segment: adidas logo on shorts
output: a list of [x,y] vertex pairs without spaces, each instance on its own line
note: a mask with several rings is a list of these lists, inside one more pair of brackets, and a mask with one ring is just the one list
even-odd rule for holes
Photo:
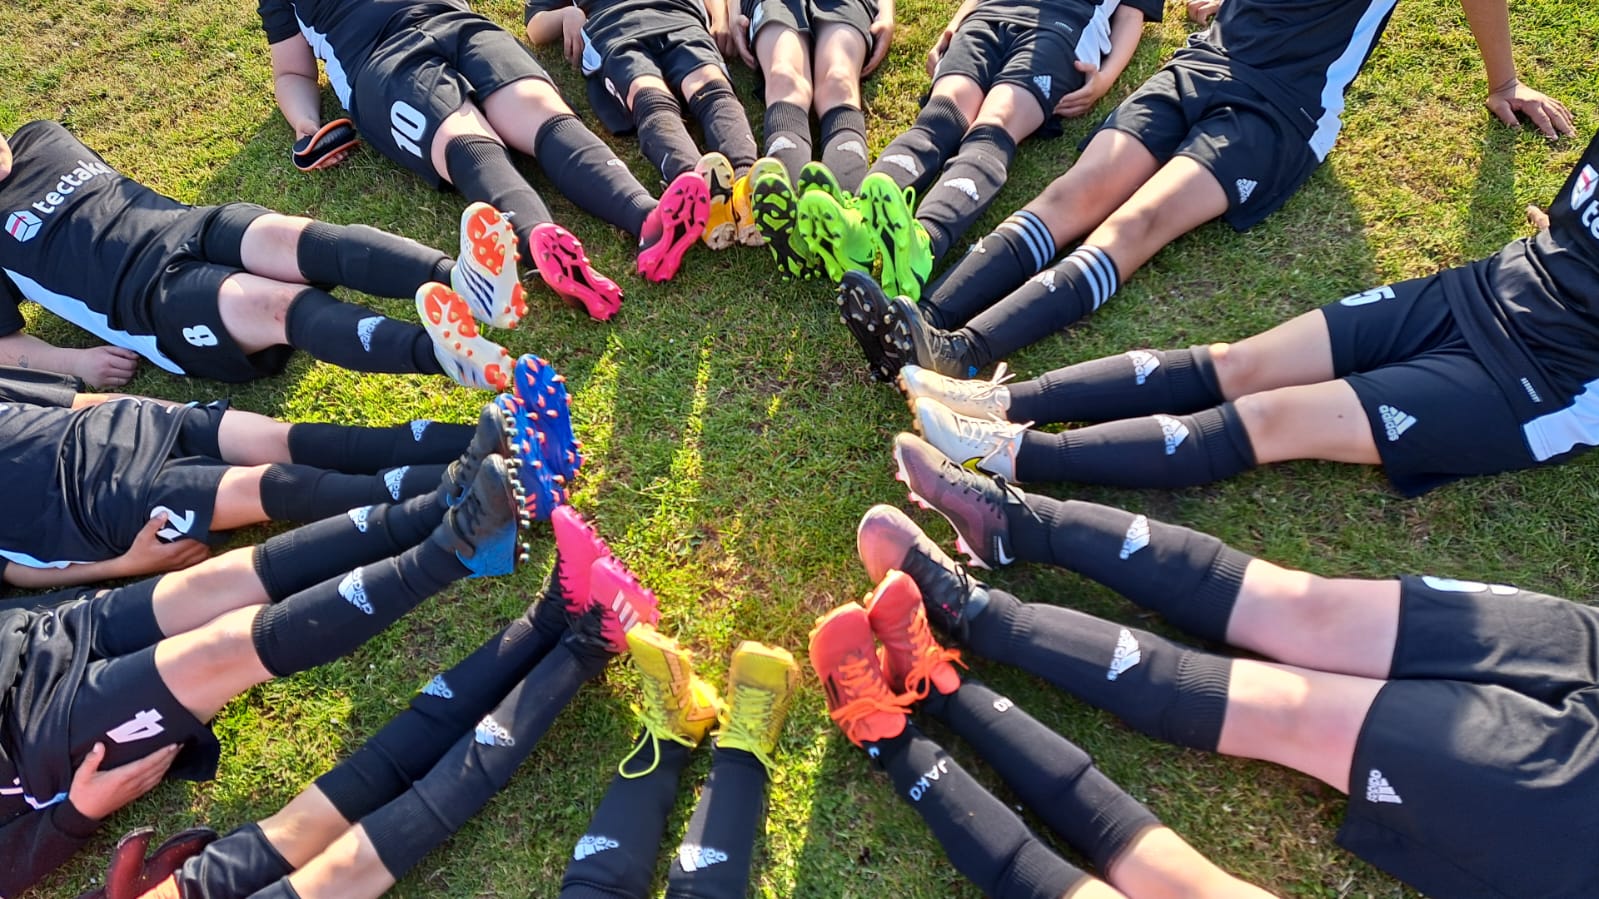
[[1418,421],[1415,417],[1394,407],[1386,405],[1380,405],[1379,410],[1384,426],[1387,438],[1391,442],[1397,441],[1401,435]]
[[1043,94],[1049,95],[1052,87],[1052,79],[1050,75],[1045,74],[1034,76],[1032,80]]
[[1149,544],[1150,530],[1147,518],[1142,515],[1137,515],[1130,525],[1124,537],[1124,542],[1119,554],[1119,559],[1125,560],[1138,551],[1144,548]]
[[1125,354],[1133,364],[1136,382],[1139,385],[1144,385],[1148,377],[1160,367],[1161,363],[1159,359],[1151,353],[1143,350],[1134,350]]
[[619,842],[605,836],[585,834],[577,843],[573,852],[573,860],[581,861],[607,850],[619,848]]
[[969,178],[957,178],[944,182],[942,186],[956,190],[964,194],[974,202],[980,202],[980,195],[974,181]]
[[515,740],[507,730],[490,716],[485,716],[476,727],[474,733],[474,738],[477,743],[488,746],[505,747],[515,746]]
[[447,700],[454,699],[454,694],[442,675],[435,675],[423,689],[422,694]]
[[1402,799],[1379,770],[1374,768],[1369,773],[1366,788],[1366,798],[1368,802],[1377,803],[1402,804]]
[[338,592],[344,599],[367,615],[372,615],[374,611],[364,590],[362,569],[358,567],[349,572],[341,581],[338,587]]
[[1174,455],[1177,449],[1189,435],[1188,429],[1179,421],[1172,417],[1164,415],[1156,415],[1155,417],[1162,429],[1165,442],[1165,455]]
[[372,337],[377,327],[384,319],[380,316],[371,316],[358,320],[357,325],[358,337],[365,352],[372,352]]
[[1141,651],[1138,643],[1129,630],[1124,628],[1120,630],[1114,654],[1106,675],[1107,680],[1114,681],[1122,674],[1139,664],[1141,660]]
[[683,843],[678,850],[678,861],[685,872],[693,872],[729,860],[725,852],[709,847],[704,847],[690,843]]
[[1257,182],[1253,180],[1240,178],[1235,183],[1239,198],[1239,204],[1246,203],[1257,186]]

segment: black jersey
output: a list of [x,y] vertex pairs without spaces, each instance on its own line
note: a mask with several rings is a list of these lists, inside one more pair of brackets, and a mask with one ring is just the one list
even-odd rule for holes
[[709,21],[704,3],[699,0],[527,0],[524,9],[524,19],[529,21],[535,14],[576,5],[587,16],[583,31],[602,58],[613,47],[627,41],[680,33],[689,19],[699,22],[702,27],[708,27]]
[[1333,146],[1340,128],[1346,90],[1370,55],[1387,24],[1397,0],[1226,0],[1208,30],[1191,35],[1188,46],[1174,54],[1174,62],[1224,70],[1260,92],[1301,128],[1318,159],[1323,159]]
[[1599,136],[1595,136],[1548,210],[1551,226],[1534,237],[1514,241],[1491,258],[1442,273],[1447,298],[1468,342],[1494,375],[1520,415],[1529,447],[1540,462],[1578,447],[1599,444]]
[[157,348],[151,306],[157,276],[168,260],[193,233],[193,208],[163,195],[119,173],[56,122],[38,121],[21,126],[9,139],[14,155],[13,173],[0,183],[0,214],[4,214],[6,235],[0,238],[0,336],[21,330],[24,323],[16,306],[21,299],[32,300],[108,342],[135,350],[170,372],[184,373]]
[[1137,9],[1147,22],[1162,20],[1164,4],[1159,0],[981,0],[967,17],[974,20],[1002,22],[1057,30],[1074,46],[1077,59],[1097,66],[1110,49],[1110,16],[1120,5]]
[[353,112],[350,87],[384,39],[415,22],[442,11],[453,10],[470,11],[467,0],[259,0],[258,13],[269,43],[276,43],[300,34],[308,42],[317,58],[323,61],[328,78],[344,108]]

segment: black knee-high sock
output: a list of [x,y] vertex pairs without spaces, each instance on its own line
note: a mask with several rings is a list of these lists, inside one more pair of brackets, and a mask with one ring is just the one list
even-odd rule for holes
[[965,327],[984,364],[1004,358],[1010,354],[1064,328],[1099,308],[1117,290],[1119,277],[1114,262],[1102,250],[1085,245],[1030,280],[995,304],[971,319]]
[[331,578],[276,603],[261,608],[253,623],[253,643],[263,666],[276,677],[287,676],[347,655],[433,594],[470,573],[452,551],[429,539],[395,557],[352,569],[342,577]]
[[469,732],[459,738],[433,768],[401,796],[363,818],[360,822],[385,868],[397,879],[457,830],[505,786],[579,688],[603,668],[610,655],[597,655],[566,637]]
[[1146,808],[1099,771],[1088,754],[985,685],[968,678],[956,692],[946,696],[935,692],[923,707],[968,742],[1030,809],[1075,849],[1088,857],[1103,875],[1118,856],[1140,833],[1161,822]]
[[443,464],[454,460],[466,449],[475,431],[475,426],[416,420],[407,424],[384,428],[376,428],[320,423],[298,423],[290,426],[288,436],[289,459],[294,463],[350,473],[369,473],[387,468],[416,464]]
[[814,150],[810,130],[809,114],[805,108],[782,100],[768,105],[764,114],[763,130],[765,141],[764,154],[778,159],[784,166],[791,181],[798,178],[801,168],[812,159]]
[[434,676],[411,701],[408,709],[393,718],[354,753],[314,782],[347,822],[357,821],[387,804],[427,773],[464,733],[471,731],[557,644],[567,629],[561,604],[540,601],[447,671]]
[[822,147],[822,161],[834,175],[843,189],[852,193],[856,193],[867,171],[868,154],[864,113],[859,107],[842,105],[828,110],[820,116],[820,135]]
[[657,205],[656,201],[612,150],[574,115],[564,114],[553,117],[541,126],[535,137],[534,156],[546,175],[559,191],[588,213],[635,236],[640,235],[646,217]]
[[453,137],[445,146],[445,161],[449,180],[462,195],[471,201],[489,203],[501,212],[510,215],[524,259],[532,259],[527,238],[534,226],[554,220],[542,199],[516,168],[506,147],[493,139],[477,135]]
[[337,225],[314,221],[303,230],[297,245],[297,261],[300,272],[309,283],[339,285],[380,297],[411,298],[422,284],[432,281],[447,282],[455,260],[423,244],[364,225]]
[[935,96],[922,109],[912,127],[891,142],[882,152],[871,168],[870,172],[888,174],[900,188],[914,187],[918,196],[922,196],[947,159],[956,151],[970,124],[953,100]]
[[995,230],[978,241],[955,265],[927,286],[920,307],[923,313],[936,326],[948,329],[961,326],[1049,265],[1056,251],[1054,238],[1040,217],[1024,209],[1006,218]]
[[762,762],[743,750],[717,748],[706,783],[669,870],[666,896],[670,899],[741,899],[746,896],[756,837],[765,811],[767,772]]
[[1017,479],[1024,482],[1072,481],[1077,483],[1140,488],[1176,488],[1211,483],[1247,471],[1257,463],[1248,435],[1231,403],[1185,416],[1157,415],[1098,424],[1054,434],[1030,430],[1025,433],[1015,459]]
[[991,204],[1007,180],[1008,169],[1015,156],[1016,144],[1005,129],[997,125],[980,125],[967,132],[957,152],[944,168],[915,211],[917,217],[929,234],[933,259],[939,259],[968,232],[977,219]]
[[442,522],[445,509],[434,493],[427,493],[394,505],[382,504],[355,508],[272,537],[255,547],[252,565],[271,602],[276,602],[355,567],[401,553],[420,542]]
[[700,154],[685,125],[679,103],[671,93],[652,88],[638,90],[634,98],[632,110],[641,151],[648,160],[657,167],[668,182],[685,172],[692,170],[700,158]]
[[919,813],[944,849],[952,864],[987,896],[997,899],[1059,899],[1088,876],[1052,852],[1012,810],[986,790],[937,745],[921,734],[914,725],[909,725],[898,737],[869,744],[892,781],[897,793]]
[[423,465],[407,466],[372,475],[352,475],[299,465],[270,465],[262,477],[260,490],[263,509],[270,520],[316,522],[360,507],[404,500],[435,490],[446,466],[440,465]]
[[294,869],[266,837],[257,823],[251,822],[227,834],[184,862],[175,875],[182,896],[246,897],[254,895],[259,890],[292,873]]
[[[644,773],[632,776],[616,773],[582,837],[577,841],[563,878],[560,899],[638,899],[648,894],[666,821],[676,799],[681,774],[693,749],[665,739],[655,743],[654,765]],[[650,739],[647,734],[641,734],[634,745]]]
[[423,328],[415,324],[391,319],[364,307],[343,302],[317,288],[305,288],[291,301],[286,317],[285,326],[289,344],[308,353],[317,359],[355,371],[410,374],[441,374],[443,370],[437,359],[431,339]]
[[1093,706],[1108,711],[1141,733],[1184,746],[1211,751],[1216,749],[1226,709],[1231,658],[1199,652],[1145,631],[1136,630],[1059,606],[1021,602],[1011,595],[990,587],[988,605],[971,619],[966,645],[984,657],[1004,661],[1040,677]]
[[1210,352],[1207,346],[1195,346],[1185,350],[1137,350],[1085,362],[1046,373],[1035,380],[1009,384],[1010,403],[1008,414],[1013,421],[1054,422],[1107,422],[1157,413],[1188,414],[1218,405],[1224,400]]
[[1028,494],[1025,503],[1005,507],[1014,554],[1019,559],[1049,563],[1070,569],[1110,588],[1143,607],[1155,611],[1185,631],[1207,640],[1224,643],[1232,611],[1242,586],[1245,570],[1253,557],[1233,549],[1211,535],[1157,521],[1116,508],[1079,501],[1064,501]]
[[688,102],[691,113],[700,124],[710,150],[720,152],[730,160],[736,175],[743,175],[758,157],[758,148],[744,108],[730,84],[724,80],[716,79],[700,89]]

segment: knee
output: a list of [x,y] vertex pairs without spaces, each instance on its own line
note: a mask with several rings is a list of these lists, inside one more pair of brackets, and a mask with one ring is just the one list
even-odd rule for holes
[[188,671],[204,671],[217,678],[237,667],[239,659],[255,657],[253,634],[255,618],[266,605],[252,604],[223,613],[196,632],[185,653],[185,666]]
[[1238,398],[1256,391],[1255,385],[1261,361],[1251,347],[1246,342],[1237,344],[1225,343],[1213,343],[1208,348],[1214,370],[1224,396]]
[[812,101],[813,91],[809,76],[804,67],[786,59],[774,60],[765,72],[766,86],[766,97],[768,104],[775,102],[788,102],[805,109],[809,107]]
[[[1157,230],[1163,211],[1158,204],[1125,204],[1118,207],[1090,237],[1091,241],[1103,249],[1110,249],[1117,246],[1126,247],[1145,247]],[[1123,277],[1130,273],[1122,272]]]
[[1242,424],[1251,445],[1259,456],[1261,446],[1273,443],[1287,410],[1276,390],[1242,395],[1233,401],[1234,410]]
[[572,110],[552,84],[540,78],[524,78],[501,89],[502,92],[509,92],[508,96],[516,102],[522,117],[531,119],[535,128],[546,120],[557,116],[574,114]]
[[849,60],[830,60],[817,74],[817,82],[815,90],[817,113],[821,113],[836,106],[847,105],[859,107],[861,105],[859,79],[859,67]]

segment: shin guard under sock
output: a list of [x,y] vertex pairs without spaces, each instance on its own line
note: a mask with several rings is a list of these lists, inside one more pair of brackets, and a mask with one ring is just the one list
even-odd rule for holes
[[866,138],[866,124],[863,111],[856,106],[842,105],[828,110],[820,116],[821,160],[834,175],[841,187],[852,194],[857,193],[867,171],[868,153]]
[[294,868],[269,841],[257,823],[252,822],[237,829],[215,841],[198,854],[187,859],[174,875],[181,897],[246,897],[291,874]]
[[742,176],[757,159],[758,149],[745,110],[730,84],[726,80],[714,79],[688,99],[689,110],[700,124],[709,149],[724,154],[731,163],[736,176]]
[[313,221],[302,231],[297,246],[297,264],[301,273],[309,283],[338,285],[380,297],[411,298],[422,284],[432,281],[447,282],[455,261],[436,250],[409,239],[363,225],[337,225]]
[[1155,611],[1186,632],[1213,642],[1225,642],[1231,615],[1252,557],[1229,547],[1213,536],[1103,505],[1028,495],[1025,505],[1006,506],[1012,544],[1017,558],[1065,567],[1106,586],[1144,608]]
[[445,146],[445,159],[448,177],[458,192],[470,201],[488,203],[501,212],[510,216],[524,259],[532,259],[527,238],[534,226],[554,220],[542,199],[516,168],[506,147],[493,139],[479,135],[465,135],[451,139]]
[[956,151],[970,124],[953,100],[943,97],[933,97],[922,109],[912,127],[895,139],[882,151],[870,172],[888,174],[901,189],[914,187],[918,197],[923,195],[948,158]]
[[1024,209],[1008,217],[992,232],[985,236],[950,269],[926,288],[920,307],[924,315],[936,326],[947,329],[958,328],[1049,265],[1056,251],[1055,239],[1039,216]]
[[373,475],[344,474],[297,464],[273,464],[261,476],[260,493],[262,507],[269,520],[315,522],[361,507],[404,500],[435,490],[445,469],[446,465],[426,465],[404,466]]
[[985,789],[938,746],[919,732],[912,724],[899,736],[870,744],[898,794],[918,812],[943,847],[952,864],[985,895],[1000,899],[1060,899],[1088,876],[1049,850],[1011,809]]
[[355,371],[408,374],[442,374],[443,370],[437,359],[431,338],[420,325],[391,319],[364,307],[343,302],[317,288],[305,288],[291,300],[286,316],[285,329],[289,344],[322,361]]
[[1100,873],[1105,874],[1122,850],[1143,831],[1160,823],[1152,813],[1098,770],[1088,754],[982,683],[967,679],[953,695],[933,694],[923,708],[968,742],[1030,809],[1076,850],[1089,858]]
[[[676,800],[681,773],[693,749],[671,741],[657,740],[655,763],[646,773],[632,777],[616,774],[573,852],[562,881],[561,899],[634,899],[648,895],[667,818]],[[651,739],[645,733],[634,743]]]
[[1186,747],[1215,752],[1225,716],[1231,659],[1199,652],[1145,631],[1131,629],[1060,606],[1021,602],[1010,594],[990,588],[989,604],[971,619],[966,645],[981,656],[1002,661],[1038,676],[1095,707],[1110,712],[1141,733]]
[[274,536],[254,547],[253,566],[270,602],[278,602],[295,593],[360,566],[398,554],[423,541],[443,520],[445,507],[432,492],[395,505],[383,504],[356,508]]
[[320,665],[349,654],[433,594],[470,573],[452,552],[429,539],[395,557],[352,569],[341,578],[331,578],[272,605],[262,607],[254,619],[252,638],[261,665],[278,678]]
[[425,775],[464,733],[470,732],[556,645],[564,631],[539,628],[530,614],[510,623],[460,662],[433,678],[411,701],[408,709],[393,718],[354,753],[315,781],[317,787],[347,821],[356,822],[394,799]]
[[470,731],[460,737],[432,769],[401,796],[363,818],[360,823],[386,870],[397,880],[471,818],[505,786],[579,688],[603,668],[610,655],[596,656],[563,640]]
[[556,189],[586,212],[635,236],[641,233],[645,219],[656,206],[656,201],[607,145],[574,115],[562,114],[553,117],[540,127],[535,137],[534,157]]
[[351,473],[369,473],[388,468],[416,464],[445,464],[459,457],[469,444],[475,431],[475,426],[418,420],[385,429],[320,423],[295,423],[288,428],[288,446],[291,463]]
[[932,258],[939,259],[955,244],[959,242],[993,201],[1007,180],[1008,169],[1015,156],[1016,143],[1001,125],[974,126],[964,137],[957,152],[946,165],[917,208],[916,216],[930,235]]
[[718,748],[715,752],[710,773],[669,870],[666,894],[667,899],[741,899],[746,896],[756,837],[764,815],[768,774],[763,763],[744,750]]
[[765,141],[764,154],[778,159],[783,165],[791,182],[798,179],[801,168],[812,159],[814,151],[810,131],[809,113],[798,105],[784,101],[778,101],[768,105],[765,112],[763,130]]
[[633,99],[632,111],[636,125],[640,149],[646,159],[660,170],[665,180],[669,182],[685,172],[693,170],[701,155],[686,128],[679,103],[671,93],[652,88],[639,89]]
[[1068,326],[1099,308],[1117,289],[1119,282],[1116,266],[1109,256],[1097,248],[1085,244],[1053,267],[1042,272],[969,321],[966,326],[972,341],[988,361],[1000,359]]
[[1007,413],[1011,420],[1041,423],[1068,422],[1106,422],[1159,413],[1188,414],[1218,405],[1224,400],[1208,346],[1195,346],[1185,350],[1137,350],[1084,362],[1049,372],[1034,380],[1009,384],[1011,402]]
[[1158,415],[1104,423],[1054,434],[1030,430],[1024,434],[1016,459],[1017,480],[1027,482],[1071,481],[1076,483],[1139,488],[1173,488],[1207,484],[1239,474],[1255,466],[1255,456],[1246,430],[1231,403],[1185,416]]

